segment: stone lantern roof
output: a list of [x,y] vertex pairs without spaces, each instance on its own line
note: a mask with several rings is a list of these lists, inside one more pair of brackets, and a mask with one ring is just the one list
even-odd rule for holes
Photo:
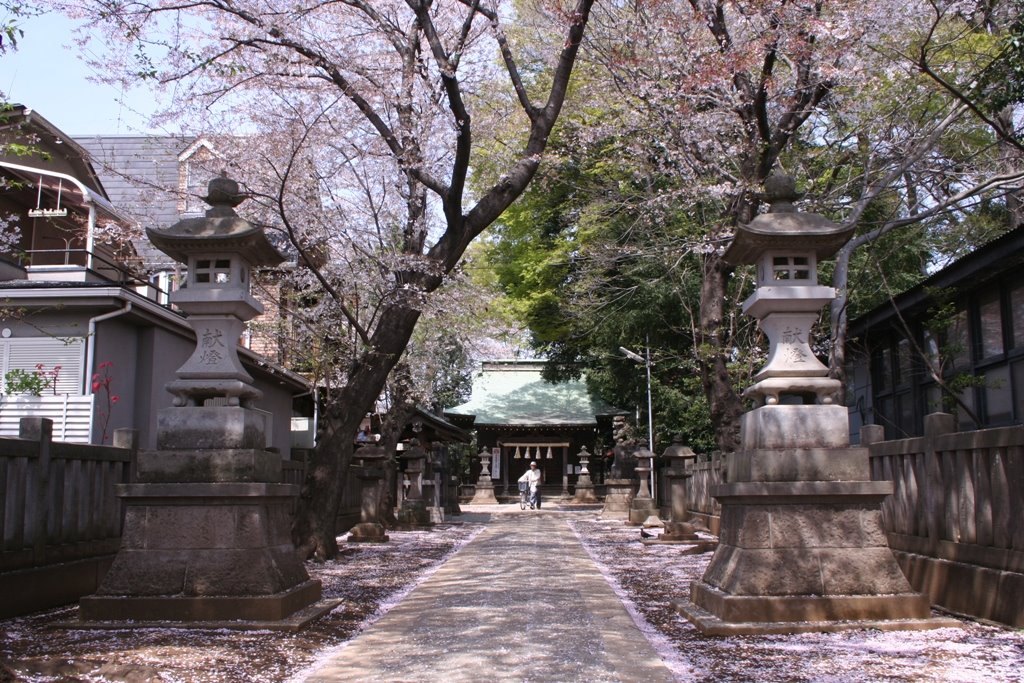
[[755,264],[766,251],[814,253],[819,260],[834,254],[852,235],[855,226],[845,227],[818,214],[798,212],[792,203],[802,196],[797,193],[794,178],[783,175],[773,175],[765,181],[765,198],[770,204],[769,212],[757,216],[748,224],[739,226],[733,239],[723,257],[726,262],[734,265]]
[[203,199],[212,207],[202,217],[186,218],[165,229],[147,229],[147,234],[152,244],[179,262],[187,263],[189,254],[222,252],[238,254],[243,260],[254,266],[274,266],[286,260],[268,240],[263,230],[237,215],[234,208],[247,198],[241,193],[237,182],[225,176],[211,180],[208,186],[208,196]]

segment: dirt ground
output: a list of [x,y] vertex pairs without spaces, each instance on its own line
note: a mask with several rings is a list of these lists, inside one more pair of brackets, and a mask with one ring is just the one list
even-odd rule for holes
[[[308,566],[311,575],[323,582],[325,596],[343,599],[339,608],[299,633],[222,631],[202,632],[168,629],[85,631],[52,628],[77,617],[77,606],[0,621],[0,681],[61,681],[188,682],[285,681],[314,662],[318,653],[350,639],[398,601],[448,557],[483,528],[469,516],[422,531],[389,531],[392,541],[382,545],[344,544],[336,561]],[[977,681],[987,683],[1024,680],[1024,633],[963,620],[962,628],[917,632],[852,631],[834,634],[720,638],[705,638],[671,608],[671,600],[688,596],[688,582],[700,577],[711,555],[683,555],[684,546],[644,546],[637,530],[617,522],[602,521],[593,515],[574,515],[570,523],[601,571],[631,611],[639,626],[681,681]]]

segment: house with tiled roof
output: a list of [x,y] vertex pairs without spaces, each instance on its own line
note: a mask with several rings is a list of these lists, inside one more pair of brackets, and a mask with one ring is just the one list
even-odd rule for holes
[[[134,249],[105,238],[111,232],[121,236],[134,217],[112,199],[125,195],[109,192],[86,149],[27,106],[13,105],[0,114],[0,224],[7,239],[0,248],[0,395],[0,436],[16,436],[21,416],[52,418],[57,440],[84,443],[110,443],[115,428],[136,429],[142,449],[156,447],[156,409],[170,404],[172,398],[163,387],[195,350],[195,334],[182,313],[165,304],[139,271]],[[263,396],[256,407],[268,416],[268,444],[287,457],[296,438],[302,448],[311,445],[311,383],[264,356],[242,347],[238,355]],[[167,206],[161,225],[168,226],[178,221],[176,199]],[[294,419],[305,424],[293,432]],[[45,379],[46,387],[31,386]]]

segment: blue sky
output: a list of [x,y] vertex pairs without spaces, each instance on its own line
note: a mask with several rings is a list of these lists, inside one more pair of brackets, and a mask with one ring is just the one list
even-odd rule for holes
[[137,89],[123,93],[114,87],[90,82],[91,70],[78,56],[71,36],[78,23],[59,15],[48,14],[27,20],[22,24],[25,34],[19,42],[17,51],[0,56],[0,92],[6,93],[8,101],[31,107],[69,135],[100,134],[131,134],[157,131],[148,126],[147,119],[154,109],[153,95],[146,89]]

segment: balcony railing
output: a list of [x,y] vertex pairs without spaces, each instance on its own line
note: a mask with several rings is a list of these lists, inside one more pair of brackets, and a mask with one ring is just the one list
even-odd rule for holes
[[25,252],[28,259],[26,269],[29,279],[42,280],[77,281],[105,281],[125,287],[132,288],[140,294],[160,303],[166,304],[169,293],[152,282],[139,275],[122,263],[115,262],[102,254],[84,249],[66,248],[64,249],[36,249]]

